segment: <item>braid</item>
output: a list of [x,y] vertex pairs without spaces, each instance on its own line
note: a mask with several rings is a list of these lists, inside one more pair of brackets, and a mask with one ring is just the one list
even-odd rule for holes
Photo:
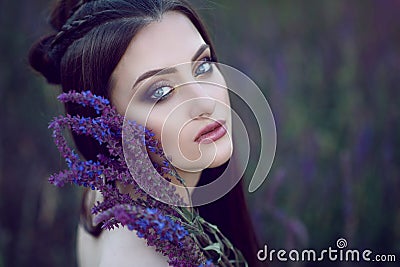
[[69,18],[73,16],[76,11],[81,8],[84,4],[94,1],[95,0],[79,0],[73,8],[71,8],[69,16]]
[[[60,63],[61,59],[70,45],[76,40],[80,39],[87,33],[95,27],[100,25],[106,22],[121,17],[113,10],[105,10],[88,14],[82,17],[78,17],[83,13],[87,13],[81,8],[90,2],[94,2],[97,0],[80,0],[68,10],[67,5],[68,1],[61,1],[59,5],[63,6],[56,9],[58,14],[53,14],[52,23],[54,27],[58,32],[53,37],[48,46],[48,57],[53,61],[56,66]],[[61,20],[55,20],[56,16],[63,17]],[[59,11],[64,13],[64,15],[60,15]]]
[[55,36],[51,44],[50,43],[50,48],[53,49],[57,43],[61,40],[63,36],[70,34],[74,31],[77,30],[79,31],[79,27],[80,28],[88,21],[92,19],[94,15],[86,15],[86,16],[80,19],[74,21],[68,24],[64,25],[61,29]]
[[[146,1],[140,0],[116,0],[112,1],[102,0],[58,0],[57,4],[53,10],[50,19],[50,23],[55,33],[46,36],[38,41],[30,50],[29,59],[31,66],[45,77],[49,83],[56,84],[61,84],[61,69],[62,61],[71,46],[76,44],[80,47],[74,53],[78,53],[85,44],[91,42],[83,40],[87,34],[89,38],[102,38],[112,40],[109,38],[122,39],[126,45],[129,40],[122,36],[118,37],[111,34],[112,37],[94,37],[91,33],[96,35],[97,30],[101,31],[108,27],[120,30],[132,37],[138,29],[154,20],[159,19],[165,10],[176,10],[188,15],[192,21],[196,22],[199,20],[183,0],[150,0]],[[118,25],[126,25],[133,25],[128,29],[118,29]],[[124,49],[122,43],[121,49],[117,54],[119,58]],[[197,22],[200,31],[204,32],[203,26]],[[78,79],[71,79],[71,81],[76,81],[79,83]],[[78,87],[75,84],[71,87]],[[84,41],[82,44],[78,40]],[[76,64],[70,62],[67,64]],[[70,56],[67,60],[71,60]],[[72,72],[67,72],[73,75]]]
[[122,18],[121,13],[114,10],[106,10],[90,14],[78,19],[66,23],[61,29],[54,37],[52,41],[49,46],[49,56],[58,64],[70,45],[75,41],[83,37],[90,31],[94,28],[110,21]]

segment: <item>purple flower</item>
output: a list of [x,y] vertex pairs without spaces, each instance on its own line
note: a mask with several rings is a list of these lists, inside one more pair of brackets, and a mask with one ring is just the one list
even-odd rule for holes
[[[157,201],[156,198],[167,198],[178,205],[183,204],[183,200],[175,191],[175,187],[171,186],[168,178],[158,178],[177,174],[165,156],[159,142],[152,131],[133,121],[125,121],[123,116],[110,106],[110,102],[104,98],[93,94],[89,91],[79,92],[72,91],[61,94],[58,98],[62,103],[72,102],[95,110],[97,117],[83,117],[78,115],[72,116],[68,114],[54,118],[49,124],[49,128],[53,130],[54,141],[64,159],[68,168],[50,176],[49,180],[52,184],[61,187],[68,183],[101,191],[104,200],[95,204],[92,209],[96,223],[101,223],[104,228],[110,230],[120,226],[125,226],[132,231],[136,231],[137,236],[146,239],[149,246],[154,246],[157,251],[168,257],[170,266],[215,266],[205,255],[209,257],[207,249],[203,249],[212,244],[212,240],[202,229],[207,229],[213,235],[222,240],[223,236],[196,214],[192,214],[188,218],[180,208]],[[97,160],[83,160],[68,144],[63,134],[65,128],[79,135],[90,136],[100,144],[105,144],[109,153],[97,155]],[[137,198],[133,199],[130,194],[125,194],[120,192],[115,182],[124,185],[132,185],[134,194]],[[147,150],[160,156],[164,159],[161,164],[149,162]],[[224,266],[234,266],[229,262],[238,262],[234,260],[225,259]],[[147,195],[148,189],[155,193],[154,198]],[[125,139],[121,140],[123,132]]]

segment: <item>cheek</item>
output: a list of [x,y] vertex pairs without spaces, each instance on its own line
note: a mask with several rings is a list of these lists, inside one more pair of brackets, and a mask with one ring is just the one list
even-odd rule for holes
[[224,108],[230,108],[230,104],[229,91],[225,80],[221,73],[217,72],[212,82],[216,84],[217,85],[212,85],[208,88],[208,92],[209,96],[219,101],[221,103],[219,104],[224,104],[227,106]]
[[173,160],[172,162],[176,167],[181,168],[191,162],[197,160],[201,155],[197,143],[193,142],[194,135],[195,133],[193,127],[190,127],[190,119],[187,115],[187,110],[183,107],[180,109],[173,109],[174,105],[170,105],[169,103],[165,103],[162,107],[155,107],[147,120],[147,127],[153,131],[157,139],[161,141],[163,150],[166,156]]
[[171,115],[169,105],[168,107],[158,108],[153,109],[151,113],[146,122],[146,127],[150,129],[154,132],[156,138],[161,141],[163,148],[164,152],[168,155],[172,156],[176,156],[176,151],[178,147],[179,141],[180,130],[182,127],[182,118],[179,118],[179,114],[177,115]]
[[161,141],[162,147],[166,155],[172,158],[172,162],[180,162],[183,160],[188,160],[192,161],[197,159],[200,155],[200,154],[193,141],[193,134],[190,127],[185,127],[185,119],[184,112],[182,111],[172,115],[166,112],[164,113],[160,112],[161,114],[165,114],[165,116],[151,116],[148,122],[148,127],[153,130],[157,139]]
[[223,92],[223,100],[222,100],[225,105],[227,105],[227,108],[230,108],[230,102],[229,93],[228,89],[224,89]]

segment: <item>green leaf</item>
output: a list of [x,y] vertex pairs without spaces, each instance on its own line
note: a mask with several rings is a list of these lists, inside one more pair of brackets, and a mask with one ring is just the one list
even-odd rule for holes
[[213,244],[206,246],[208,247],[202,248],[205,250],[213,250],[220,254],[221,252],[221,248],[219,243],[213,243]]
[[204,250],[209,251],[211,250],[217,252],[219,256],[218,261],[219,263],[221,260],[221,255],[222,253],[221,248],[219,243],[213,243],[213,244],[206,246],[208,247],[203,248]]

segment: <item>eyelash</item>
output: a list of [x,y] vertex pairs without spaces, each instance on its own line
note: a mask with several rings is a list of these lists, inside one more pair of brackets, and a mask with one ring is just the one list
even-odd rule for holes
[[[198,65],[195,71],[194,77],[197,77],[204,74],[209,72],[210,74],[213,70],[212,62],[212,58],[210,57],[205,57],[201,59],[200,62],[202,62],[202,63]],[[198,74],[197,71],[201,67],[205,65],[206,64],[210,65],[209,66],[209,69],[208,69],[202,73]]]
[[[175,88],[166,82],[162,81],[160,83],[156,83],[153,87],[157,87],[153,90],[150,91],[154,92],[150,95],[151,100],[155,100],[158,102],[165,100],[174,90]],[[212,59],[211,57],[205,57],[200,60],[201,64],[198,65],[195,70],[193,76],[196,77],[209,73],[213,72]],[[165,94],[161,96],[155,96],[155,93],[159,90],[164,88],[169,88],[169,91]],[[199,69],[206,65],[208,65],[205,70],[203,69],[199,74],[198,71]]]
[[[155,84],[154,87],[157,87],[153,90],[151,90],[152,92],[150,96],[150,97],[152,100],[156,100],[158,102],[163,100],[169,96],[172,93],[174,89],[175,88],[168,83],[163,81],[160,82]],[[166,94],[158,97],[154,94],[159,90],[164,88],[169,88],[169,92]]]

